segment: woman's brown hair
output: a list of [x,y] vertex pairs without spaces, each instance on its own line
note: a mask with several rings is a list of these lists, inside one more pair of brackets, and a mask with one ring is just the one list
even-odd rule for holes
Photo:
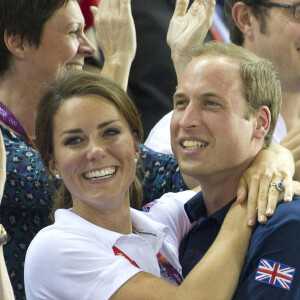
[[[74,96],[99,95],[113,102],[127,121],[132,133],[136,135],[140,143],[143,138],[143,132],[142,125],[139,114],[134,104],[127,94],[114,82],[100,75],[82,71],[69,71],[51,85],[47,90],[41,99],[37,109],[36,126],[36,143],[44,164],[48,169],[50,160],[53,156],[53,122],[55,115],[64,102]],[[59,208],[68,208],[72,207],[72,198],[66,186],[62,183],[59,190],[52,212]],[[131,207],[139,208],[142,201],[142,189],[136,175],[130,187],[130,199]]]

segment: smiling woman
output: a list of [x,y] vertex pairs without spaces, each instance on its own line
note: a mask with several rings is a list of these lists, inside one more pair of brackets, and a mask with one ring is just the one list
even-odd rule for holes
[[[193,226],[185,212],[183,203],[196,193],[188,191],[177,194],[167,194],[151,208],[151,213],[147,213],[130,208],[130,204],[138,206],[141,199],[141,190],[136,175],[136,164],[140,152],[139,147],[143,134],[140,118],[134,104],[122,89],[112,81],[91,73],[72,71],[51,85],[38,106],[36,125],[37,144],[45,166],[55,175],[59,175],[63,182],[55,207],[55,223],[39,232],[28,249],[25,265],[25,282],[27,299],[49,299],[193,299],[205,299],[208,295],[214,299],[232,298],[243,262],[251,232],[246,223],[246,206],[234,205],[214,245],[205,257],[182,283],[181,268],[178,259],[178,247],[183,237]],[[230,264],[230,269],[223,278],[221,270]]]
[[[60,202],[56,202],[54,209],[58,207],[70,208],[73,204],[69,192],[84,198],[90,193],[92,198],[94,193],[103,193],[99,187],[104,183],[111,185],[110,193],[116,192],[118,188],[125,189],[129,187],[134,178],[134,183],[130,189],[130,193],[133,194],[131,206],[139,208],[142,196],[139,181],[134,175],[136,165],[135,160],[139,155],[139,143],[143,137],[142,125],[137,111],[128,96],[115,84],[110,81],[91,76],[86,73],[81,74],[74,71],[74,74],[66,76],[64,80],[58,81],[56,85],[47,92],[39,106],[39,111],[36,121],[36,129],[37,145],[41,154],[44,164],[49,167],[52,173],[62,178],[64,182],[60,188]],[[103,164],[102,156],[107,158]],[[66,183],[69,189],[64,188]]]

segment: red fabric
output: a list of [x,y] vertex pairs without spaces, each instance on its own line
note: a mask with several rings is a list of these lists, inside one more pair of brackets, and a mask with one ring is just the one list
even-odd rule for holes
[[89,27],[93,26],[93,16],[91,12],[90,11],[90,6],[98,6],[100,0],[80,0],[79,3],[79,5],[80,7],[85,20],[85,29],[86,31]]

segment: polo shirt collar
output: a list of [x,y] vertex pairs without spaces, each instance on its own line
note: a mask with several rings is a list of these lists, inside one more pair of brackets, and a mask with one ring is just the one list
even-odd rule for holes
[[[112,231],[103,228],[91,223],[83,218],[73,213],[71,209],[58,209],[55,213],[55,221],[54,226],[58,226],[62,227],[67,231],[69,226],[69,228],[80,228],[79,234],[87,235],[91,234],[94,236],[98,236],[101,243],[105,244],[109,247],[111,247],[116,243],[118,239],[123,238],[125,235]],[[133,229],[136,234],[127,235],[133,238],[141,237],[147,240],[152,246],[156,254],[161,247],[164,239],[169,230],[166,226],[151,219],[143,213],[134,209],[130,208]]]
[[201,222],[207,219],[213,219],[217,221],[220,225],[222,224],[227,213],[233,203],[236,199],[236,197],[223,207],[219,210],[217,211],[208,218],[207,215],[207,211],[204,200],[202,192],[201,191],[198,193],[192,198],[187,202],[185,203],[184,207],[187,214],[191,222]]

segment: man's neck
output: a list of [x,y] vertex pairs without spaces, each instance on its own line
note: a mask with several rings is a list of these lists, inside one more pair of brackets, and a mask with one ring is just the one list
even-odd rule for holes
[[207,211],[207,215],[210,216],[223,207],[236,197],[240,178],[244,172],[250,165],[254,158],[253,157],[236,168],[225,171],[218,174],[208,175],[204,175],[197,178],[201,187],[202,192],[204,201]]
[[207,215],[209,216],[213,214],[222,208],[227,204],[234,198],[235,199],[238,186],[238,180],[231,180],[219,181],[212,182],[209,184],[201,184],[202,192],[204,200],[205,205],[207,210]]

